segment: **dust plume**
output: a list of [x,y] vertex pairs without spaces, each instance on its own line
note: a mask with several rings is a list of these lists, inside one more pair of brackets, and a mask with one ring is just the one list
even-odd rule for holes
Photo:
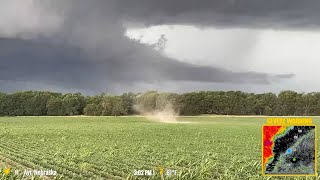
[[163,109],[153,110],[148,110],[148,108],[144,108],[144,106],[140,104],[138,104],[134,105],[134,107],[135,111],[139,112],[141,115],[146,116],[146,118],[152,121],[160,122],[165,123],[185,123],[177,121],[177,118],[179,114],[174,108],[172,104],[170,103],[169,103],[165,105]]

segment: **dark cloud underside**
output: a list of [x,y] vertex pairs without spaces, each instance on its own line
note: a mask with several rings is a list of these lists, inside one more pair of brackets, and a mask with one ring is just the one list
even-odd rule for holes
[[[157,25],[168,24],[188,24],[197,26],[234,27],[260,28],[264,27],[273,28],[295,28],[300,27],[318,28],[319,22],[318,1],[283,1],[275,0],[259,2],[254,0],[248,1],[237,1],[227,0],[215,1],[207,0],[193,1],[177,0],[173,1],[165,0],[132,0],[128,1],[108,0],[95,0],[87,1],[83,0],[63,1],[33,1],[27,0],[40,10],[38,14],[33,14],[34,10],[30,12],[30,18],[37,19],[33,25],[17,25],[9,18],[0,23],[0,80],[0,89],[7,89],[7,82],[40,82],[44,85],[78,89],[85,91],[90,90],[104,91],[112,88],[114,84],[152,83],[159,81],[176,81],[234,83],[248,83],[267,84],[273,79],[285,79],[290,78],[294,75],[272,75],[261,72],[234,72],[220,68],[199,66],[181,62],[171,58],[165,57],[151,48],[128,39],[124,35],[126,30],[123,25],[129,21],[133,24]],[[48,18],[55,14],[56,24],[47,24]],[[2,33],[2,29],[10,30],[14,28],[14,33]],[[8,11],[10,7],[4,4],[0,9]],[[23,17],[27,21],[29,17]],[[28,16],[27,12],[24,16]],[[42,25],[46,25],[45,29]]]

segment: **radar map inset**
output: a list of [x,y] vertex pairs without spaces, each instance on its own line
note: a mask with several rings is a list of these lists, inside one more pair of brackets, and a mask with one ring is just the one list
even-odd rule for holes
[[316,162],[315,157],[316,153],[315,152],[316,148],[315,143],[315,126],[293,126],[271,125],[264,125],[263,128],[263,135],[262,139],[263,141],[262,148],[263,157],[262,161],[263,165],[263,173],[266,175],[315,175],[315,166]]

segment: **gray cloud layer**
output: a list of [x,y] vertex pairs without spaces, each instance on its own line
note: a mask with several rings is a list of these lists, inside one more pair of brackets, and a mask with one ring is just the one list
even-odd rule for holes
[[224,27],[232,27],[273,28],[313,28],[319,26],[319,17],[320,13],[318,10],[320,6],[320,2],[315,0],[307,0],[303,1],[295,0],[270,0],[266,1],[246,0],[239,1],[237,0],[209,0],[191,1],[177,0],[173,1],[167,0],[160,1],[154,0],[146,0],[142,2],[141,0],[132,0],[125,3],[119,3],[118,7],[118,11],[122,12],[122,17],[131,19],[151,25],[172,23],[173,24],[180,23],[189,24],[196,24],[205,26],[212,25]]
[[[317,8],[320,4],[316,1],[309,1],[302,3],[298,1],[273,1],[258,2],[253,0],[249,1],[228,1],[224,0],[218,1],[204,0],[200,1],[138,0],[123,1],[115,0],[102,0],[44,1],[31,0],[19,1],[5,0],[0,2],[0,10],[4,16],[0,18],[0,57],[1,61],[0,68],[0,90],[29,89],[35,84],[39,83],[48,87],[54,86],[63,89],[78,89],[82,91],[93,90],[97,91],[112,90],[112,86],[122,84],[126,87],[136,83],[150,83],[160,81],[178,81],[245,83],[267,84],[274,79],[284,79],[291,78],[293,74],[279,75],[273,75],[256,72],[234,72],[219,68],[198,66],[185,63],[164,56],[151,48],[128,39],[124,36],[125,30],[124,24],[131,21],[131,25],[189,24],[200,26],[243,27],[253,28],[264,27],[278,28],[311,27],[317,27],[319,23]],[[21,13],[17,14],[16,7],[21,8]],[[18,87],[10,88],[16,81]],[[23,86],[19,87],[20,82],[24,82]]]

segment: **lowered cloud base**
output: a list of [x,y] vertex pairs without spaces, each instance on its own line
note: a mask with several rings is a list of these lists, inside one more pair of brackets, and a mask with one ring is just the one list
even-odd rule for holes
[[[3,14],[0,20],[0,56],[1,60],[0,71],[0,90],[12,91],[7,84],[15,82],[29,82],[30,86],[21,86],[17,83],[15,89],[32,89],[33,82],[39,82],[44,89],[54,86],[62,90],[75,89],[85,92],[90,91],[100,92],[114,90],[114,86],[123,87],[122,91],[126,91],[129,84],[144,84],[162,82],[188,82],[250,84],[269,84],[275,79],[291,79],[294,74],[270,74],[262,72],[243,71],[236,72],[219,67],[202,66],[180,61],[176,59],[164,56],[160,53],[147,45],[141,44],[125,36],[126,29],[141,25],[145,26],[173,24],[184,24],[202,27],[215,27],[232,28],[236,27],[257,28],[282,28],[287,29],[304,27],[310,29],[318,26],[317,18],[318,14],[315,8],[319,3],[312,1],[304,2],[303,6],[312,12],[302,10],[300,1],[281,2],[277,1],[260,2],[252,1],[203,1],[199,2],[178,0],[173,2],[168,0],[162,1],[149,0],[144,2],[134,0],[125,2],[113,0],[101,1],[97,0],[89,1],[82,0],[60,1],[52,1],[28,0],[21,2],[17,0],[6,0],[0,2],[0,10]],[[17,7],[21,13],[17,14]],[[288,4],[291,9],[287,11]],[[304,14],[300,18],[299,14]]]

